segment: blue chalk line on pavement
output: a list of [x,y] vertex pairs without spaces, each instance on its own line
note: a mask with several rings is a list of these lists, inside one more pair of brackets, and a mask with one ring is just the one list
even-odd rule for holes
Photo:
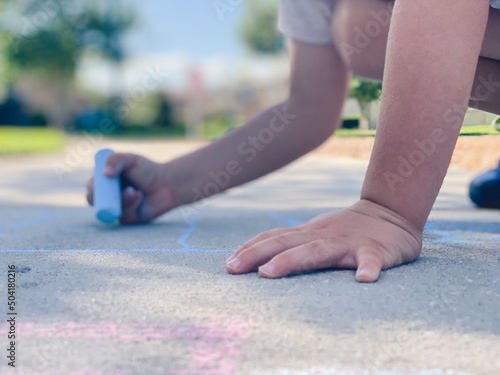
[[107,230],[99,227],[61,227],[58,229],[62,232],[75,233],[84,233],[99,232],[103,232]]
[[271,213],[270,215],[272,219],[273,219],[278,222],[289,226],[292,227],[300,225],[304,223],[304,221],[299,220],[288,217],[286,217],[279,215],[276,213]]
[[0,228],[0,238],[8,232],[13,231],[18,229],[22,229],[34,226],[40,224],[52,221],[62,217],[62,215],[56,214],[45,214],[33,219],[32,219],[13,224],[6,227]]
[[439,221],[429,220],[425,227],[426,231],[435,238],[430,239],[426,238],[424,240],[424,245],[447,244],[455,244],[464,245],[489,243],[490,244],[496,244],[500,243],[500,235],[496,234],[477,232],[475,233],[462,230],[439,230]]
[[[188,223],[188,228],[178,240],[178,243],[184,248],[178,249],[31,249],[27,250],[15,249],[8,249],[4,250],[0,249],[0,253],[64,253],[68,252],[77,253],[126,253],[135,252],[150,253],[155,252],[178,253],[184,253],[188,252],[193,253],[224,253],[233,252],[236,250],[230,249],[192,249],[187,243],[187,241],[191,235],[195,232],[197,224],[196,218],[192,218]],[[34,223],[35,220],[24,222],[25,223]],[[16,227],[17,228],[23,223],[19,223]],[[36,223],[40,222],[40,218],[36,221]]]
[[[197,228],[197,218],[193,217],[187,222],[188,227],[184,233],[179,237],[177,241],[182,248],[176,249],[23,249],[0,249],[0,253],[62,253],[66,252],[79,253],[151,253],[155,252],[176,253],[232,253],[236,249],[193,249],[187,242]],[[440,230],[438,222],[431,220],[427,224],[426,229],[434,238],[424,240],[424,244],[428,245],[448,243],[463,244],[480,244],[486,241],[489,243],[500,243],[500,235],[490,233],[486,234],[466,232],[457,230]],[[0,238],[11,231],[28,228],[59,219],[64,216],[60,214],[45,214],[32,219],[27,220],[0,228]],[[303,224],[303,221],[288,217],[282,216],[274,212],[269,214],[272,219],[280,223],[291,227]],[[102,231],[98,228],[72,227],[63,227],[62,230],[68,232]]]
[[192,249],[190,247],[186,242],[191,235],[193,234],[196,229],[197,223],[197,218],[195,217],[189,220],[188,224],[188,228],[184,234],[178,239],[178,243],[183,247],[183,249],[187,251]]
[[233,252],[236,250],[228,249],[219,249],[221,250],[213,249],[30,249],[26,250],[20,249],[6,249],[4,250],[0,249],[0,253],[136,253],[134,252],[142,253],[155,252],[178,253],[184,253],[188,252],[193,253],[226,253]]

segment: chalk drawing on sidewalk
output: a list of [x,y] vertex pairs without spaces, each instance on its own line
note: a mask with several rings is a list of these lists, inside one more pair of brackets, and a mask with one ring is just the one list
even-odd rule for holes
[[442,370],[438,369],[422,370],[417,369],[413,370],[409,369],[360,369],[338,368],[313,368],[305,370],[300,370],[284,369],[268,371],[255,371],[250,374],[253,375],[369,375],[444,375],[475,375],[471,373],[451,370]]
[[278,214],[275,212],[273,212],[269,214],[271,218],[276,221],[283,225],[286,225],[290,227],[294,227],[300,225],[304,223],[304,221],[295,219],[290,217],[286,217]]
[[[121,371],[113,371],[109,372],[89,370],[90,371],[82,370],[84,371],[70,372],[64,373],[67,375],[129,375],[125,372]],[[62,372],[41,371],[43,372],[35,371],[37,372],[17,371],[15,372],[2,372],[2,375],[60,375]]]
[[230,253],[236,251],[235,249],[0,249],[0,253],[152,253],[156,252],[173,253]]
[[449,244],[469,245],[494,244],[500,244],[500,232],[497,227],[498,234],[492,232],[486,226],[476,225],[476,228],[471,227],[467,230],[459,230],[450,228],[450,226],[436,220],[430,220],[425,227],[424,238],[424,245]]
[[[67,322],[58,322],[47,325],[30,322],[18,322],[18,332],[24,339],[39,338],[54,340],[92,340],[98,342],[109,340],[116,342],[147,342],[154,341],[184,343],[186,347],[186,353],[190,359],[184,366],[182,370],[171,373],[177,375],[186,375],[208,373],[215,375],[230,375],[236,372],[236,360],[245,355],[243,346],[250,336],[250,330],[254,325],[251,318],[240,316],[218,316],[210,319],[207,323],[182,325],[145,323],[130,324],[109,322],[91,323]],[[80,371],[71,375],[126,375],[126,372],[116,373],[105,373]],[[7,325],[3,324],[0,328],[2,335],[7,332]],[[25,372],[26,375],[34,375],[36,372]]]
[[[424,236],[424,245],[455,244],[465,245],[500,244],[500,230],[490,228],[487,223],[478,223],[467,230],[456,230],[452,224],[430,219],[426,226]],[[187,224],[187,230],[176,240],[181,247],[176,249],[149,248],[139,249],[80,249],[76,248],[72,249],[0,249],[0,253],[96,253],[152,253],[156,252],[177,253],[231,253],[237,249],[203,249],[191,247],[187,242],[197,230],[198,217],[192,217]],[[0,228],[0,238],[7,234],[12,234],[16,231],[26,229],[60,219],[65,216],[60,214],[44,214],[36,217],[8,225]],[[72,233],[92,233],[99,232],[104,233],[110,230],[104,226],[67,226],[58,228],[61,232]],[[273,212],[269,212],[269,217],[280,224],[292,227],[300,225],[305,221]]]
[[71,226],[67,226],[65,227],[61,227],[60,226],[59,231],[69,233],[87,233],[104,232],[108,231],[107,229],[103,227],[91,226],[83,226],[79,227]]
[[180,237],[179,236],[178,242],[182,247],[183,245],[183,249],[187,251],[191,250],[191,248],[186,242],[196,230],[197,224],[197,219],[196,217],[192,217],[188,222],[188,227],[185,233]]
[[[153,248],[137,249],[50,249],[0,249],[0,253],[86,253],[151,253],[155,252],[178,253],[225,253],[234,252],[236,249],[204,249],[192,248],[187,242],[197,228],[197,218],[194,217],[189,220],[187,230],[176,240],[182,248],[175,249],[157,249]],[[38,218],[26,221],[5,228],[6,231],[24,228],[60,218],[62,215],[44,215]],[[76,232],[99,231],[104,232],[107,228],[93,227],[61,227],[67,231]],[[2,233],[2,229],[0,227],[0,237]]]
[[25,229],[31,227],[53,221],[62,217],[62,215],[58,214],[45,214],[39,216],[35,218],[8,225],[4,227],[0,227],[0,237],[1,237],[10,232],[21,229]]

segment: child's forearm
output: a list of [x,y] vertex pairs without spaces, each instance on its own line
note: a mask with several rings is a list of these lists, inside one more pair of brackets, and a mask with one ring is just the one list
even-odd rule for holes
[[292,41],[290,46],[291,68],[291,77],[290,94],[288,100],[267,110],[215,142],[191,154],[182,157],[166,164],[165,169],[166,176],[177,200],[177,204],[187,204],[255,179],[273,171],[293,161],[319,145],[327,139],[338,125],[348,85],[349,74],[339,53],[329,45],[317,46]]
[[419,228],[423,228],[445,176],[467,107],[488,16],[489,0],[415,0],[396,2],[389,38],[384,78],[384,87],[381,116],[374,149],[362,193],[362,198],[376,202],[395,211]]
[[223,191],[255,179],[273,171],[293,161],[319,145],[333,133],[333,124],[338,114],[333,114],[320,110],[307,109],[303,106],[290,104],[290,100],[278,105],[267,110],[250,120],[243,126],[232,131],[222,138],[211,144],[191,154],[182,157],[166,164],[166,173],[176,192],[178,204],[186,204]]

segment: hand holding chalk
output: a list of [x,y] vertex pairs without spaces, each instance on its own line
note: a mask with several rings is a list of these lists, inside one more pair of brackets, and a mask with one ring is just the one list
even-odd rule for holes
[[120,219],[122,215],[121,194],[121,184],[119,176],[113,177],[108,177],[104,175],[103,171],[108,158],[114,152],[109,149],[102,149],[95,156],[94,187],[94,202],[96,217],[101,221],[105,223],[112,223]]

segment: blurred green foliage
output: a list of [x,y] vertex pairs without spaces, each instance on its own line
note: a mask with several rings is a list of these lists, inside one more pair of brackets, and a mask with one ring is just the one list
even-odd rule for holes
[[284,39],[276,27],[278,4],[276,0],[270,1],[255,0],[247,2],[248,10],[246,17],[242,25],[241,34],[244,41],[252,52],[267,54],[273,54],[281,52],[284,47]]
[[[494,135],[500,135],[500,131],[496,131],[489,125],[480,125],[476,126],[462,126],[460,134],[462,136],[471,136]],[[376,130],[345,129],[338,129],[334,134],[334,136],[339,137],[374,137],[376,133]]]
[[166,128],[151,127],[139,126],[130,126],[126,127],[123,127],[109,135],[110,138],[129,139],[160,139],[165,138],[169,139],[174,138],[185,138],[185,128],[182,126],[174,126]]
[[8,47],[8,42],[6,37],[5,37],[4,33],[0,32],[0,98],[4,96],[7,88],[7,83],[10,79],[8,71],[8,62],[6,58],[6,51]]
[[373,130],[349,129],[341,128],[341,129],[336,130],[334,134],[335,137],[374,137],[377,131]]
[[121,42],[123,35],[134,23],[134,12],[117,0],[55,0],[8,2],[0,0],[0,5],[3,11],[0,16],[0,77],[6,86],[22,75],[28,75],[33,79],[50,84],[56,90],[58,102],[63,109],[53,125],[60,127],[71,126],[72,119],[67,102],[69,92],[73,89],[73,80],[78,64],[82,61],[82,57],[90,55],[116,62],[123,60],[124,52]]
[[350,85],[350,97],[356,99],[360,102],[369,103],[380,99],[381,95],[382,87],[382,83],[376,81],[368,80],[362,78],[356,75],[354,75],[351,80]]
[[223,136],[230,131],[242,123],[243,119],[238,117],[233,114],[222,112],[212,116],[205,121],[204,126],[204,135],[205,139],[211,140],[219,138]]
[[382,90],[382,83],[376,81],[368,80],[362,78],[356,75],[354,75],[351,80],[350,85],[350,97],[354,98],[358,101],[362,117],[368,122],[368,128],[376,127],[371,118],[372,116],[372,102],[380,99]]
[[149,127],[151,126],[168,128],[166,127],[177,126],[173,117],[173,110],[169,101],[169,99],[160,94],[155,93],[145,97],[139,101],[132,104],[131,103],[129,113],[123,120],[122,125],[132,127]]
[[500,133],[500,116],[497,117],[493,120],[491,125],[492,127],[495,131],[499,131]]
[[6,127],[0,126],[0,155],[4,155],[53,151],[61,149],[65,143],[65,137],[64,133],[55,129],[47,128],[35,128],[13,127]]
[[343,118],[342,127],[340,128],[346,129],[350,129],[359,128],[360,119],[360,115],[344,115]]
[[488,135],[500,135],[500,131],[498,131],[491,127],[491,125],[478,125],[476,126],[463,126],[461,129],[460,135],[463,136]]
[[132,11],[118,4],[116,0],[110,0],[100,3],[94,0],[54,1],[49,2],[19,2],[9,4],[9,10],[18,21],[13,27],[6,26],[2,28],[0,40],[7,41],[7,46],[4,50],[7,61],[16,72],[31,71],[35,70],[38,74],[50,78],[55,74],[70,79],[73,75],[78,62],[83,53],[88,52],[98,53],[102,57],[115,61],[123,60],[123,49],[120,42],[122,35],[133,25],[134,19]]

